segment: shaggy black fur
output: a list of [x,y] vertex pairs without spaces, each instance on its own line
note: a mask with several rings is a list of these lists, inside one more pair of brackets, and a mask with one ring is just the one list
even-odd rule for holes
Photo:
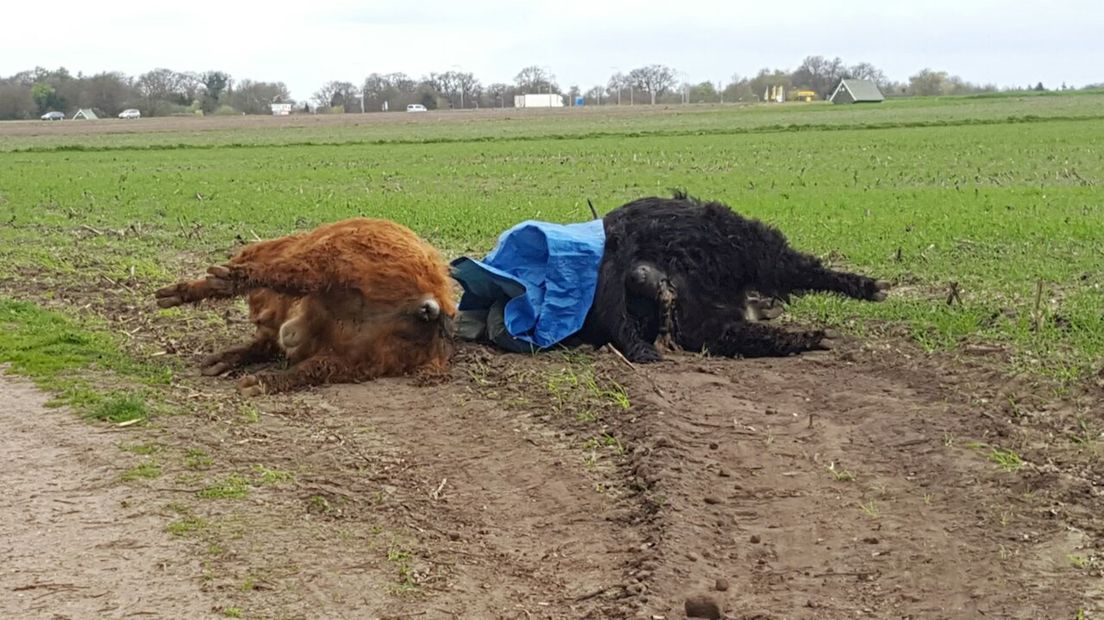
[[672,199],[653,197],[636,200],[608,213],[603,219],[606,241],[596,294],[580,336],[597,347],[610,342],[633,362],[649,362],[661,359],[654,343],[664,326],[655,293],[664,279],[676,293],[673,338],[680,348],[724,356],[782,356],[823,347],[826,336],[824,330],[791,331],[746,320],[747,292],[752,289],[765,296],[786,299],[792,294],[808,292],[831,292],[869,301],[883,301],[888,284],[862,275],[831,270],[815,257],[792,249],[781,232],[759,221],[743,217],[721,203],[700,201],[678,192]]

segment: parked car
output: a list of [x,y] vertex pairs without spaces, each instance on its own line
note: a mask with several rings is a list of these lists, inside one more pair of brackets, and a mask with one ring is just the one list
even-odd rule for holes
[[117,116],[122,119],[136,119],[140,118],[140,111],[137,109],[126,109]]
[[52,111],[40,116],[41,120],[52,121],[57,121],[64,120],[65,114],[61,112],[57,111]]
[[407,112],[427,112],[427,108],[421,104],[410,104],[406,108]]

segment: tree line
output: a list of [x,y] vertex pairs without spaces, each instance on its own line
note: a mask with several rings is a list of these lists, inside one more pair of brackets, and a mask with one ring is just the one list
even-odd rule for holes
[[[888,97],[955,95],[997,91],[997,85],[972,83],[950,73],[925,68],[903,82],[889,80],[882,70],[867,62],[848,65],[842,59],[808,56],[793,70],[763,68],[754,76],[734,75],[726,81],[679,82],[679,73],[668,65],[654,64],[612,74],[605,84],[562,88],[549,68],[535,65],[522,68],[510,83],[484,84],[470,72],[448,71],[415,77],[402,73],[371,73],[359,84],[346,81],[328,81],[307,100],[295,102],[284,82],[236,80],[224,71],[180,72],[160,67],[134,77],[117,72],[73,75],[63,67],[52,71],[40,67],[0,79],[0,120],[36,118],[49,111],[61,111],[69,115],[84,107],[103,115],[112,116],[127,108],[138,108],[144,116],[196,114],[271,114],[271,102],[291,103],[296,111],[334,113],[368,112],[404,110],[408,104],[419,103],[430,109],[512,107],[515,94],[556,93],[569,97],[569,102],[581,96],[588,105],[752,102],[761,100],[771,87],[814,91],[820,100],[829,97],[842,78],[871,79]],[[1046,90],[1041,82],[1026,89]]]
[[263,82],[246,79],[235,81],[223,71],[181,72],[160,68],[133,77],[117,72],[103,72],[92,75],[72,74],[64,68],[53,70],[39,67],[0,79],[0,120],[36,118],[49,111],[61,111],[71,116],[77,109],[88,108],[101,115],[113,116],[127,108],[137,108],[146,116],[165,116],[179,114],[271,114],[270,104],[275,100],[290,100],[289,90],[283,82]]

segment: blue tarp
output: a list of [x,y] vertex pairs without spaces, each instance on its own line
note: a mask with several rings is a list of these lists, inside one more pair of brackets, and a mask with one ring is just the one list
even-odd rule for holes
[[541,348],[551,347],[578,331],[582,326],[594,298],[605,241],[603,224],[600,220],[564,225],[529,220],[501,234],[497,246],[481,261],[462,257],[452,262],[453,276],[465,290],[459,305],[459,310],[487,310],[497,301],[507,297],[504,313],[505,326],[510,336]]

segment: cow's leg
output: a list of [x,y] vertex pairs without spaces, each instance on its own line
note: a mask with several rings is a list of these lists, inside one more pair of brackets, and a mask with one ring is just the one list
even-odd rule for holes
[[853,273],[829,269],[818,259],[810,255],[793,252],[786,260],[780,261],[777,267],[781,272],[775,275],[791,291],[827,292],[840,294],[855,299],[879,302],[885,300],[891,286],[888,282]]
[[205,279],[183,282],[160,289],[155,294],[161,307],[170,307],[211,298],[227,298],[242,295],[257,289],[270,289],[278,293],[296,297],[329,290],[355,288],[354,278],[358,270],[342,263],[342,252],[349,249],[332,243],[310,244],[297,235],[250,244],[224,264],[209,267]]
[[241,378],[238,383],[239,392],[246,396],[254,396],[292,391],[323,384],[356,382],[375,378],[376,374],[369,368],[351,365],[346,361],[331,355],[319,355],[303,361],[284,371],[271,371],[247,375]]
[[215,376],[251,364],[272,361],[280,354],[280,348],[273,333],[269,330],[261,328],[257,333],[252,341],[236,346],[227,349],[209,356],[200,363],[201,374],[207,376]]
[[714,355],[728,357],[783,357],[806,351],[830,348],[833,333],[823,330],[788,330],[777,326],[756,322],[748,322],[742,314],[732,313],[728,321],[718,320],[699,323],[689,329],[681,331],[678,336],[680,344],[686,349],[704,352]]
[[221,279],[213,279],[209,277],[204,279],[180,282],[157,290],[155,296],[159,307],[166,308],[198,302],[207,299],[224,299],[237,296],[242,293],[232,282]]

